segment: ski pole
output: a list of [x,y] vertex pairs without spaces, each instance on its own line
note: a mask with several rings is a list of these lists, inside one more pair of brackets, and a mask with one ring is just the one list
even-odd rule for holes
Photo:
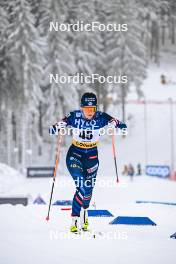
[[56,157],[54,170],[53,177],[53,181],[52,185],[50,198],[48,212],[46,219],[48,222],[49,220],[49,216],[50,212],[51,204],[53,193],[55,181],[57,172],[57,170],[60,158],[61,148],[62,136],[59,132],[57,142],[57,148]]
[[115,136],[116,135],[112,134],[112,147],[114,160],[116,175],[117,184],[119,181],[118,175],[117,164],[116,154],[115,143]]

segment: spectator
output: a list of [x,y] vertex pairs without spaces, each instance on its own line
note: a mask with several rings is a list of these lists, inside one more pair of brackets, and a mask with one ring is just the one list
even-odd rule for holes
[[139,162],[137,165],[137,174],[136,175],[140,176],[142,173],[141,164]]
[[165,85],[166,83],[166,76],[162,74],[161,77],[161,84]]
[[135,171],[134,173],[134,168],[132,164],[129,164],[128,169],[128,174],[130,177],[132,181],[133,179],[133,178]]
[[122,175],[128,175],[128,166],[126,165],[125,164],[122,172]]

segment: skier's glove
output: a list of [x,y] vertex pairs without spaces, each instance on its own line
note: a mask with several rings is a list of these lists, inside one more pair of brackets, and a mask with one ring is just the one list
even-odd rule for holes
[[127,125],[124,123],[119,121],[117,127],[121,129],[127,129]]
[[67,124],[66,122],[62,121],[59,122],[49,128],[49,134],[52,135],[58,134],[58,133],[61,129],[65,129],[65,128]]
[[116,128],[117,128],[118,124],[119,121],[115,119],[113,119],[109,122],[108,127],[113,129]]
[[119,121],[119,120],[114,119],[110,122],[109,123],[109,127],[112,128],[127,129],[127,127],[125,123]]

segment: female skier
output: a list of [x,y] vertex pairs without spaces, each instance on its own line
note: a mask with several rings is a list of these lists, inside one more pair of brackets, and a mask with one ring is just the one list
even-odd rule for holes
[[67,126],[71,126],[73,131],[73,137],[72,144],[69,149],[67,155],[66,160],[66,164],[69,171],[72,177],[75,182],[76,187],[76,191],[73,198],[72,209],[72,222],[70,231],[76,234],[79,230],[80,225],[83,231],[87,231],[89,226],[87,209],[90,203],[98,169],[99,164],[97,146],[100,134],[100,129],[104,127],[109,124],[115,128],[125,129],[128,127],[123,123],[104,112],[97,111],[97,99],[95,93],[84,93],[81,99],[81,110],[76,110],[71,112],[59,122],[52,127],[52,131],[56,132],[56,131],[64,128]]

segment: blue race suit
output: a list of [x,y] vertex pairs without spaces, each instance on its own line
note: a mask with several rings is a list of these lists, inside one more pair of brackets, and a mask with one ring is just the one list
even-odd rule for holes
[[115,122],[115,127],[122,128],[126,128],[125,124],[112,117],[106,113],[98,111],[96,112],[91,120],[86,119],[82,111],[80,109],[75,111],[71,112],[65,117],[63,119],[67,126],[71,126],[73,130],[73,139],[72,144],[69,149],[67,155],[66,160],[66,164],[69,171],[72,177],[75,182],[76,187],[76,191],[73,198],[72,211],[72,216],[80,216],[81,207],[88,208],[91,200],[93,190],[95,183],[99,164],[97,146],[100,135],[100,129],[112,122]]

